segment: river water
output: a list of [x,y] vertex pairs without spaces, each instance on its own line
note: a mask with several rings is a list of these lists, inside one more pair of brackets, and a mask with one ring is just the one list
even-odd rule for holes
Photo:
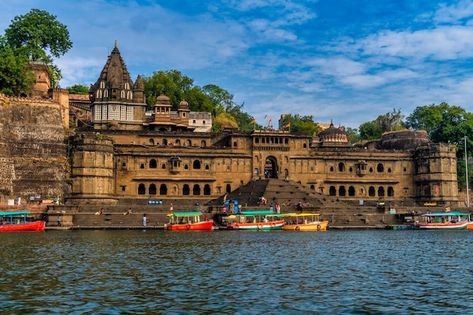
[[251,314],[272,313],[296,314],[315,313],[359,314],[376,313],[473,313],[473,233],[466,231],[331,231],[323,233],[261,232],[169,232],[149,231],[73,231],[17,234],[9,233],[0,234],[0,313],[58,313],[79,314],[164,313],[173,314],[212,313]]

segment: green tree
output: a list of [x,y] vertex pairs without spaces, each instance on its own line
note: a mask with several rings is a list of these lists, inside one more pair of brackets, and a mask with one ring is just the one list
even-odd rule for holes
[[360,134],[358,130],[359,129],[347,127],[345,130],[346,133],[349,141],[352,145],[353,144],[361,140]]
[[69,93],[73,94],[77,94],[86,95],[89,93],[89,87],[80,84],[76,84],[72,86],[65,88],[67,89]]
[[214,119],[213,126],[213,131],[220,131],[224,129],[238,129],[238,124],[234,117],[228,113],[224,112],[222,112],[217,115]]
[[48,52],[53,56],[58,58],[66,53],[72,46],[67,27],[57,20],[55,16],[46,11],[37,9],[33,9],[24,15],[17,16],[12,20],[10,25],[5,31],[5,39],[9,46],[13,48],[25,48],[26,52],[32,61],[42,61],[46,63],[50,63],[52,59]]
[[[465,184],[464,156],[465,152],[464,147],[464,136],[467,135],[467,148],[469,157],[473,155],[473,137],[469,137],[473,134],[473,114],[458,106],[450,105],[444,102],[437,105],[434,104],[417,107],[407,119],[407,125],[414,129],[423,129],[427,131],[432,141],[455,144],[457,147],[457,173],[459,186],[463,188]],[[471,173],[469,177],[471,183]]]
[[287,114],[280,120],[281,127],[286,130],[290,130],[292,132],[304,134],[309,136],[313,136],[317,134],[321,129],[316,122],[313,121],[313,116],[309,115],[302,116],[298,114]]
[[50,14],[46,11],[33,9],[26,14],[15,17],[5,31],[4,36],[0,36],[0,91],[14,95],[27,94],[34,83],[34,77],[31,69],[29,66],[30,62],[41,62],[48,66],[51,79],[52,86],[56,87],[61,77],[60,69],[52,63],[52,57],[60,57],[72,47],[67,27],[58,21],[55,16]]
[[5,45],[4,40],[0,36],[0,92],[9,95],[14,95],[18,96],[22,94],[27,94],[30,90],[35,81],[33,73],[29,65],[29,61],[28,56],[19,49],[14,49]]
[[359,128],[360,140],[372,140],[381,138],[381,137],[384,132],[404,129],[405,127],[403,120],[403,117],[400,110],[395,109],[391,112],[389,112],[379,116],[374,120],[361,124]]

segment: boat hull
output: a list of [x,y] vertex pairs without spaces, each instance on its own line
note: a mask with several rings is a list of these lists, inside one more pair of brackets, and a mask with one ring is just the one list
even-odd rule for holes
[[431,230],[465,230],[472,223],[470,222],[460,222],[456,223],[435,223],[417,224],[418,229]]
[[31,222],[16,224],[12,224],[0,225],[0,232],[21,232],[25,231],[40,232],[44,231],[45,226],[45,222],[43,221],[34,221],[36,222]]
[[328,226],[328,221],[319,221],[321,222],[316,222],[305,224],[285,224],[282,228],[283,230],[294,231],[326,231]]
[[283,226],[286,223],[282,220],[278,220],[280,221],[267,222],[253,223],[232,223],[229,227],[230,229],[241,230],[263,231],[274,230],[281,230]]
[[166,226],[167,230],[174,231],[204,230],[208,230],[209,231],[213,229],[213,221],[205,221],[201,222],[188,224],[170,224]]

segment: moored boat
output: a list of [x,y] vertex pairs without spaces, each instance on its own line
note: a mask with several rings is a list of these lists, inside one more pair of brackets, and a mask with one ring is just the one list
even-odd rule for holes
[[0,212],[0,232],[12,232],[35,231],[44,231],[45,225],[45,221],[29,221],[31,215],[30,211],[7,211],[5,212]]
[[470,215],[471,214],[457,211],[451,211],[453,212],[448,212],[430,213],[421,215],[417,217],[419,219],[415,222],[415,226],[420,229],[428,229],[451,230],[458,230],[473,229],[473,223],[471,220]]
[[258,230],[262,231],[273,230],[280,230],[285,223],[280,214],[276,214],[273,210],[246,210],[238,213],[227,217],[228,224],[227,227],[229,229],[242,230]]
[[170,222],[166,225],[166,229],[172,231],[178,231],[201,230],[213,230],[213,221],[208,219],[199,211],[175,211],[168,215]]
[[325,220],[323,221],[320,220],[320,215],[313,213],[291,213],[287,214],[284,214],[285,225],[281,228],[284,230],[295,231],[326,231],[328,226],[328,221]]

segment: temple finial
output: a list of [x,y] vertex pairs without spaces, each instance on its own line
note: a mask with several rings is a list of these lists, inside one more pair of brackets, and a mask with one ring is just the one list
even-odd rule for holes
[[114,48],[118,48],[118,43],[116,39],[115,38],[114,44]]

